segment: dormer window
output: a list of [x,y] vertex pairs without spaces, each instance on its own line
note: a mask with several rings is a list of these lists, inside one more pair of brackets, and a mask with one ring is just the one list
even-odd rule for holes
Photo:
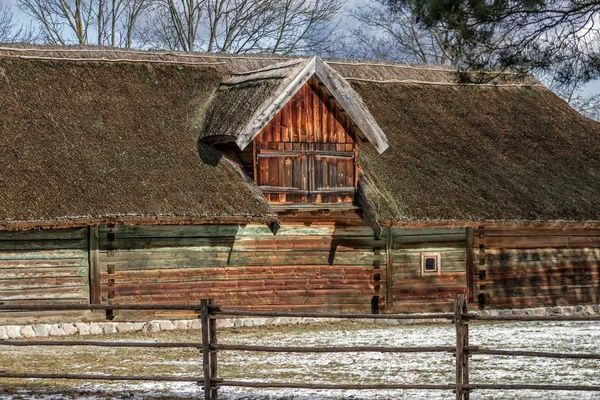
[[332,97],[319,85],[317,80],[313,78],[303,85],[291,99],[262,130],[254,141],[255,167],[255,179],[268,201],[277,204],[300,203],[353,203],[356,188],[357,166],[356,160],[357,150],[355,130],[351,121],[341,111]]

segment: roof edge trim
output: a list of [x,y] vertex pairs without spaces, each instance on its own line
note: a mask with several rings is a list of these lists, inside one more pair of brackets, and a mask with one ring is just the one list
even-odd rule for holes
[[242,150],[249,144],[272,119],[291,99],[306,82],[314,75],[319,79],[356,125],[361,132],[381,155],[389,146],[386,135],[379,126],[370,112],[359,96],[339,73],[330,67],[320,58],[315,56],[310,59],[299,72],[282,83],[279,93],[274,100],[266,100],[252,118],[252,122],[241,132],[236,141],[237,146]]

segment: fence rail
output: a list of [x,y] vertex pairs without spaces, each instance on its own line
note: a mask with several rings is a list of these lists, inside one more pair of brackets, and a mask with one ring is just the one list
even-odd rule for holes
[[[128,380],[147,381],[194,382],[204,387],[204,400],[218,400],[218,389],[222,386],[253,388],[284,388],[333,390],[343,389],[366,390],[388,389],[409,390],[453,390],[457,399],[469,399],[470,392],[476,390],[493,390],[600,391],[600,385],[546,385],[524,384],[483,384],[471,383],[469,377],[469,356],[475,354],[483,355],[600,360],[600,353],[570,353],[489,349],[469,345],[469,322],[477,321],[600,321],[600,316],[485,316],[468,312],[466,295],[456,295],[454,302],[454,313],[422,314],[390,314],[380,315],[254,311],[222,309],[211,300],[202,300],[200,305],[181,304],[177,305],[119,304],[95,305],[73,304],[0,304],[0,311],[52,311],[75,310],[173,310],[196,311],[201,321],[201,342],[156,343],[140,342],[115,342],[68,340],[56,341],[8,340],[0,341],[0,346],[79,346],[157,348],[195,348],[202,351],[202,376],[151,376],[127,375],[19,373],[0,371],[0,378],[15,378],[60,379],[122,381]],[[455,355],[456,382],[443,384],[321,384],[266,382],[227,380],[218,377],[218,353],[223,351],[238,351],[284,353],[338,353],[357,352],[400,353],[444,353]],[[217,316],[293,317],[352,319],[394,319],[399,320],[432,319],[445,319],[454,322],[456,333],[456,347],[381,347],[377,346],[325,347],[254,346],[250,345],[218,344],[216,322]]]

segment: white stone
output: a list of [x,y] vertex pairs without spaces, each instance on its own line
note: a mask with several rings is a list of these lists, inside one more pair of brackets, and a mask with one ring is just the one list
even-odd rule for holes
[[586,307],[585,305],[584,312],[587,314],[592,314],[596,313],[594,311],[594,307],[591,305],[587,305]]
[[196,319],[192,320],[190,325],[190,329],[198,330],[201,329],[201,321],[199,319]]
[[62,324],[61,323],[60,328],[64,331],[65,335],[73,335],[78,333],[78,329],[72,324]]
[[166,320],[162,321],[160,321],[159,324],[161,331],[170,331],[175,329],[175,324],[174,326],[173,322]]
[[290,324],[290,319],[292,318],[286,317],[280,317],[278,323],[279,324],[283,325],[288,324]]
[[145,328],[144,328],[146,332],[153,333],[160,332],[160,325],[156,322],[148,322],[150,323],[146,324]]
[[103,334],[101,326],[97,323],[91,323],[89,326],[89,330],[90,334],[95,335]]
[[244,328],[245,327],[250,327],[254,326],[254,320],[250,318],[249,318],[242,320]]
[[242,327],[243,325],[243,320],[238,318],[237,317],[234,321],[234,327],[237,328]]
[[86,323],[76,323],[75,326],[80,336],[88,335],[91,333],[90,330],[90,325]]
[[224,328],[231,328],[234,326],[232,320],[230,319],[218,319],[217,322],[217,328],[221,329]]
[[30,325],[26,325],[21,327],[20,332],[21,336],[26,337],[34,337],[36,336],[35,332],[31,326]]
[[2,326],[0,326],[0,340],[4,340],[9,339],[9,337],[7,333],[6,327]]
[[36,336],[40,337],[44,337],[48,336],[48,333],[46,328],[45,325],[41,324],[37,324],[32,327],[34,331]]
[[111,334],[116,333],[116,328],[114,323],[102,323],[100,325],[104,334]]
[[187,330],[188,328],[188,326],[187,321],[183,320],[180,320],[175,322],[175,328],[178,330]]
[[137,322],[132,324],[134,330],[138,332],[143,331],[144,327],[146,323],[142,322]]
[[120,333],[128,333],[133,331],[134,330],[132,324],[130,323],[118,323],[116,326],[116,331]]
[[58,326],[60,325],[51,325],[51,327],[49,331],[49,335],[52,336],[62,336],[66,333]]
[[12,339],[21,337],[20,330],[21,327],[20,326],[16,326],[12,325],[14,326],[6,326],[6,330],[8,337]]

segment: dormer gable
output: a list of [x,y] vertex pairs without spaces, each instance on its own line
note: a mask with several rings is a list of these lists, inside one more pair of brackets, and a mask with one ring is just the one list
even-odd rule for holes
[[267,200],[273,204],[325,204],[354,203],[357,184],[357,129],[349,117],[342,111],[334,98],[329,94],[320,80],[314,75],[308,80],[266,125],[253,140],[254,170],[254,180],[263,192]]
[[347,115],[356,127],[359,137],[370,143],[380,154],[388,148],[387,138],[360,97],[342,76],[318,57],[307,59],[294,59],[257,70],[234,74],[229,80],[222,82],[208,111],[201,139],[210,142],[235,142],[240,150],[244,150],[274,117],[311,78],[317,78],[324,89],[337,103],[341,112]]
[[213,143],[234,142],[241,151],[246,170],[263,192],[267,200],[273,204],[320,204],[343,203],[350,204],[354,202],[358,180],[357,154],[359,141],[372,146],[380,153],[388,147],[387,138],[358,95],[343,77],[318,57],[307,59],[294,59],[257,70],[239,73],[222,83],[209,109],[202,139]]

